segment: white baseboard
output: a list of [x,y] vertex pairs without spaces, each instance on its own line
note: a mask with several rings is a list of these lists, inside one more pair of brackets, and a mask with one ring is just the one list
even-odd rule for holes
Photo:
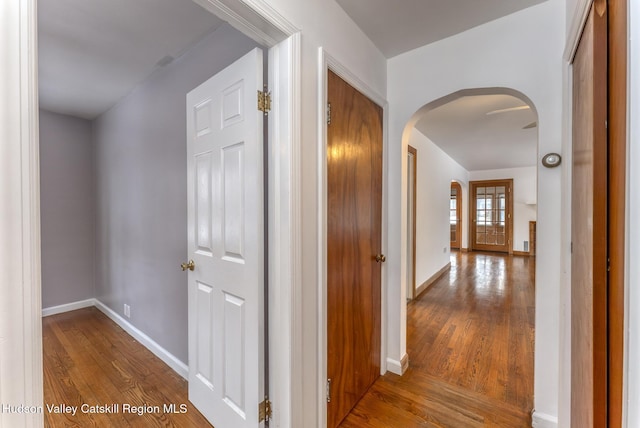
[[144,333],[138,329],[125,319],[97,299],[94,298],[85,300],[47,308],[43,308],[42,313],[43,317],[94,306],[98,309],[144,346],[186,380],[188,380],[188,366],[166,350]]
[[557,417],[541,413],[534,411],[532,415],[532,428],[558,428],[558,421]]
[[117,313],[95,298],[95,306],[102,312],[153,353],[186,380],[188,380],[188,366],[166,350],[144,333],[138,329]]
[[387,370],[395,374],[399,375],[403,375],[408,367],[408,354],[405,353],[401,360],[402,361],[398,361],[387,357]]
[[88,307],[95,306],[95,299],[92,298],[84,300],[56,306],[45,308],[42,309],[42,317],[58,314],[71,311]]

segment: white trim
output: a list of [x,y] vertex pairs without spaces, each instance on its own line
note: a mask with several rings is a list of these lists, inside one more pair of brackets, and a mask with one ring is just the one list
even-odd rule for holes
[[[3,3],[0,9],[0,68],[4,76],[0,81],[0,179],[0,199],[3,205],[3,213],[0,217],[0,322],[0,403],[33,406],[41,406],[43,402],[41,298],[39,159],[37,79],[37,12],[35,0],[17,0]],[[0,412],[0,426],[9,427],[18,426],[31,427],[43,425],[43,413],[18,413]]]
[[263,0],[192,0],[197,4],[227,22],[235,28],[262,45],[268,47],[272,47],[299,31],[269,4]]
[[566,42],[563,56],[566,61],[572,62],[579,43],[580,38],[588,17],[590,8],[594,0],[579,0],[579,3],[576,7],[576,13],[573,15]]
[[558,420],[556,417],[534,411],[532,414],[532,428],[558,428]]
[[173,355],[144,333],[138,329],[125,319],[97,299],[95,299],[95,307],[103,313],[144,346],[186,380],[188,380],[188,366]]
[[387,365],[387,370],[393,373],[402,376],[408,367],[408,355],[406,352],[403,356],[401,361],[396,360],[389,358],[386,359]]
[[96,306],[96,299],[94,298],[69,303],[46,308],[42,308],[42,317],[45,317],[58,314],[93,306]]
[[95,307],[103,313],[146,348],[165,363],[186,380],[188,380],[188,366],[177,358],[140,330],[113,310],[97,299],[92,298],[84,300],[42,309],[42,316],[44,317],[76,310],[89,307]]
[[299,336],[300,314],[295,312],[297,294],[293,284],[299,284],[300,242],[301,219],[299,213],[299,178],[299,151],[300,140],[299,129],[300,111],[298,107],[299,89],[291,82],[299,82],[300,35],[296,34],[271,48],[269,52],[269,89],[273,95],[273,108],[269,118],[269,143],[265,154],[268,158],[269,197],[267,202],[269,222],[269,331],[269,396],[274,397],[272,421],[276,426],[292,426],[292,398],[300,395],[302,386],[294,366],[295,356],[294,349],[299,349]]
[[[300,185],[302,178],[300,167],[301,141],[301,36],[298,29],[280,14],[266,0],[193,0],[257,42],[270,48],[269,55],[282,60],[270,62],[269,67],[274,79],[278,76],[274,95],[287,98],[285,103],[275,97],[270,121],[274,127],[270,145],[268,174],[270,198],[269,203],[270,270],[269,279],[270,289],[268,298],[270,302],[277,302],[279,311],[269,310],[269,328],[271,332],[278,331],[269,335],[270,368],[276,371],[270,374],[269,391],[275,425],[279,427],[298,426],[301,415],[294,410],[303,390],[302,381],[303,375],[301,326],[302,322],[301,273],[301,236],[302,230]],[[287,109],[286,114],[278,111],[280,105]]]
[[[383,108],[383,178],[388,175],[388,103],[384,97],[365,83],[326,51],[323,47],[318,47],[318,142],[318,201],[319,217],[317,234],[318,238],[318,389],[318,427],[326,426],[327,405],[326,400],[327,358],[327,261],[326,257],[327,249],[327,164],[326,160],[327,144],[327,70],[331,70],[357,90]],[[381,279],[381,339],[380,370],[383,375],[387,370],[387,337],[388,333],[387,318],[387,270],[383,264]],[[382,199],[382,252],[387,253],[387,236],[388,232],[387,221],[387,180],[383,180]]]

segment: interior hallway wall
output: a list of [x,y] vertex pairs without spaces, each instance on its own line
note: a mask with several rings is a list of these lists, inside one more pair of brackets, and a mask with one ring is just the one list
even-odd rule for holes
[[46,308],[87,299],[94,297],[95,202],[93,170],[94,149],[91,139],[91,121],[40,110],[40,146],[41,214],[42,294],[42,307]]
[[[467,233],[468,204],[467,193],[469,177],[469,173],[427,137],[414,127],[408,144],[417,149],[417,171],[416,188],[417,192],[416,215],[416,288],[421,285],[450,262],[450,236],[449,205],[452,179],[458,181],[463,189],[462,212],[463,235]],[[463,240],[463,248],[466,241]]]
[[256,43],[227,24],[223,24],[175,61],[155,72],[115,106],[94,121],[97,208],[96,225],[96,298],[124,317],[123,304],[129,304],[131,309],[131,323],[184,363],[188,363],[187,308],[187,276],[179,267],[187,258],[186,94],[191,90],[255,47]]

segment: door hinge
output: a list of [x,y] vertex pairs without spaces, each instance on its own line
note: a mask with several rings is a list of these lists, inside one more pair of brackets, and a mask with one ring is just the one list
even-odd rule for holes
[[271,403],[267,396],[260,404],[259,402],[259,421],[257,422],[267,421],[271,419],[272,413]]
[[271,109],[271,93],[266,90],[266,87],[264,91],[257,90],[257,94],[258,106],[258,110],[263,112],[266,117]]
[[327,103],[327,113],[326,111],[327,117],[327,125],[330,125],[331,123],[331,104],[329,103]]
[[326,390],[326,399],[328,403],[331,402],[331,384],[332,380],[331,379],[327,379]]

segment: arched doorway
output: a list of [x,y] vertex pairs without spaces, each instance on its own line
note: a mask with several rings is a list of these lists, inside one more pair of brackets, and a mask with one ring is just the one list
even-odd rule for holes
[[[526,416],[533,409],[534,356],[535,259],[524,250],[529,246],[529,222],[536,220],[537,113],[531,101],[521,93],[507,88],[485,88],[460,91],[429,103],[417,111],[405,128],[403,143],[417,149],[420,154],[415,187],[420,189],[416,204],[416,284],[426,284],[424,297],[415,299],[407,309],[407,352],[413,369],[455,388],[463,385],[469,392],[495,399],[503,396],[505,405],[516,405]],[[519,254],[466,253],[472,240],[469,232],[482,229],[487,243],[506,222],[513,222],[513,239],[507,244]],[[522,348],[517,361],[510,358],[509,350],[518,336],[530,340]],[[419,307],[423,302],[427,312],[438,312],[449,321],[434,320],[431,324],[420,321],[424,318]],[[514,209],[507,212],[500,204],[510,190]],[[471,183],[486,183],[482,197],[471,193]],[[492,376],[485,369],[493,373],[502,373],[499,388],[490,386]],[[514,280],[510,275],[516,270],[529,279],[525,285]],[[491,180],[512,180],[510,187],[491,186]],[[447,146],[448,137],[462,143],[456,147]],[[510,337],[504,342],[492,333],[498,331]],[[471,129],[470,138],[461,135],[460,129]],[[499,133],[500,126],[509,127],[508,136]],[[486,343],[493,344],[494,354],[487,353]],[[516,295],[527,296],[516,305]],[[466,314],[460,318],[454,318],[458,310]],[[492,139],[499,140],[495,147],[487,142]],[[474,361],[475,369],[466,363],[470,359]],[[497,296],[497,300],[485,299],[488,295]],[[459,252],[450,252],[449,248],[461,248]],[[430,329],[432,333],[425,335],[419,333]],[[431,353],[421,352],[428,347]]]

